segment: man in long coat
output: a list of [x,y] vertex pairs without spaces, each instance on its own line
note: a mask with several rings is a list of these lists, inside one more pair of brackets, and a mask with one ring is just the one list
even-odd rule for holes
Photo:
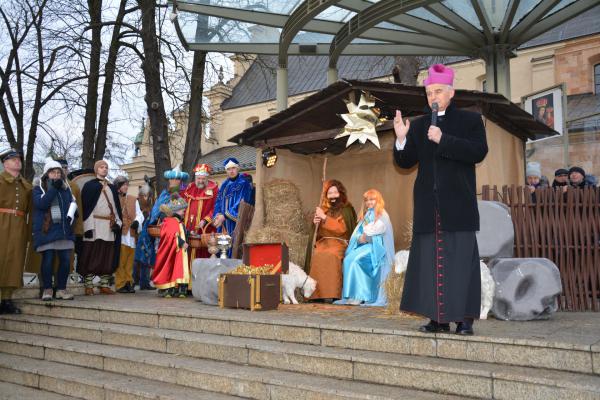
[[107,180],[108,170],[108,165],[106,161],[100,160],[95,163],[94,168],[97,177],[89,181],[82,187],[82,195],[84,230],[84,235],[81,259],[78,266],[79,272],[84,278],[85,295],[93,295],[93,280],[96,275],[100,277],[99,293],[104,294],[114,294],[109,285],[109,281],[119,262],[120,252],[122,217],[121,207],[116,188]]
[[[413,236],[401,305],[402,310],[430,317],[430,322],[419,329],[424,333],[445,332],[450,330],[449,322],[457,322],[456,334],[473,335],[473,322],[480,314],[480,276],[479,257],[475,232],[480,229],[476,195],[475,165],[483,160],[488,150],[481,114],[457,109],[450,101],[454,95],[453,83],[454,71],[438,63],[429,68],[429,77],[424,81],[428,103],[431,108],[426,115],[411,122],[403,121],[401,113],[397,111],[394,121],[394,128],[397,137],[394,153],[395,162],[402,168],[410,168],[418,163],[418,173],[414,188]],[[436,127],[432,122],[432,110],[435,102],[439,109]]]
[[0,152],[0,160],[3,164],[4,170],[0,175],[0,235],[4,238],[0,242],[0,314],[19,314],[20,310],[12,303],[12,294],[14,290],[22,286],[23,278],[23,272],[26,260],[26,254],[27,244],[30,239],[31,234],[28,221],[32,199],[31,195],[32,187],[20,174],[22,167],[22,154],[13,149],[5,149]]

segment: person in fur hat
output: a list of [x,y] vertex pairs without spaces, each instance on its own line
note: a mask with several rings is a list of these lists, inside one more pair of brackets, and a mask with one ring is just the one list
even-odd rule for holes
[[69,300],[73,299],[73,295],[66,291],[66,287],[70,266],[71,255],[74,248],[75,236],[73,229],[73,224],[76,219],[77,205],[76,200],[67,181],[60,163],[48,158],[44,166],[43,174],[37,186],[33,188],[33,246],[36,252],[40,253],[42,257],[41,266],[42,283],[43,287],[42,300],[48,301],[53,299],[53,279],[54,271],[53,264],[55,256],[59,259],[59,265],[55,281],[56,299]]
[[184,222],[184,218],[185,212],[188,206],[186,201],[176,193],[173,193],[168,203],[160,205],[160,210],[165,216],[161,224],[160,239],[155,266],[152,276],[152,280],[155,287],[161,290],[165,297],[178,297],[183,298],[187,297],[187,292],[190,281],[189,265],[187,249],[188,249],[186,229]]

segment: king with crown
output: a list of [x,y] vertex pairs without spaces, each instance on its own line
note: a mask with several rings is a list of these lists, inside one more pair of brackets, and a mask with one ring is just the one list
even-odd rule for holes
[[[213,181],[208,179],[211,172],[211,167],[207,164],[199,164],[193,169],[194,175],[194,182],[187,186],[182,196],[188,204],[184,219],[185,225],[188,232],[193,233],[207,233],[216,232],[216,228],[211,224],[213,220],[213,212],[218,193],[218,185]],[[208,258],[209,254],[206,248],[197,249],[193,248],[191,252],[190,261],[196,258]]]
[[[227,173],[227,178],[221,185],[215,204],[213,225],[223,231],[223,226],[228,234],[232,236],[238,219],[238,210],[242,200],[251,205],[252,191],[252,185],[249,180],[239,173],[240,166],[237,159],[232,157],[224,160],[223,165]],[[229,249],[228,256],[231,257],[232,249]]]

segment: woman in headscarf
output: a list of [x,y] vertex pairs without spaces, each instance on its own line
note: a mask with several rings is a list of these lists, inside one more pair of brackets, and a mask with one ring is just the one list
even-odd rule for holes
[[393,229],[388,215],[384,208],[385,204],[380,192],[373,188],[363,194],[363,202],[359,216],[359,221],[351,236],[349,244],[346,250],[343,265],[343,281],[342,300],[336,302],[336,304],[383,306],[387,304],[384,286],[385,281],[393,265],[394,249]]

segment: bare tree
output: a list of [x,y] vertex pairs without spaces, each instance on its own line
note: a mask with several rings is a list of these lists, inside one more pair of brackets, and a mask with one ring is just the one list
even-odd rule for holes
[[8,43],[3,43],[5,53],[0,58],[4,61],[0,67],[0,116],[8,142],[17,149],[25,152],[24,176],[30,180],[33,176],[34,147],[43,110],[60,92],[73,83],[86,78],[86,75],[65,74],[74,57],[75,49],[68,43],[63,43],[49,35],[45,25],[51,23],[54,11],[48,0],[23,0],[16,2],[4,1],[0,3],[0,15],[2,19],[1,33],[8,38]]

